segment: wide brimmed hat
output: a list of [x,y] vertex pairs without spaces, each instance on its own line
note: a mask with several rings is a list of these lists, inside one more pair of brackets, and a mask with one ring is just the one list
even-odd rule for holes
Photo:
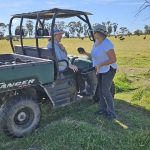
[[[54,35],[63,34],[64,34],[64,31],[61,30],[57,28],[55,28],[53,29]],[[51,35],[52,35],[51,31],[50,34]]]
[[99,24],[95,24],[97,25],[94,25],[91,31],[95,32],[99,32],[105,35],[106,37],[108,34],[108,33],[106,29],[106,26]]

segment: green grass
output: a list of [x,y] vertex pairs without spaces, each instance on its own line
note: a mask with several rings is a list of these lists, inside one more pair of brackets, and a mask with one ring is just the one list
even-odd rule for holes
[[[84,100],[76,103],[70,106],[54,110],[50,110],[50,107],[46,104],[42,104],[42,112],[43,112],[40,126],[34,133],[26,137],[18,139],[12,139],[1,133],[0,138],[0,150],[149,150],[150,148],[150,72],[148,72],[150,69],[150,36],[148,36],[146,40],[143,40],[143,36],[135,36],[131,37],[127,37],[124,41],[110,37],[114,44],[117,57],[117,63],[119,64],[119,68],[115,78],[116,90],[115,101],[115,107],[118,118],[112,121],[106,119],[102,117],[95,116],[94,112],[98,110],[99,106],[98,104],[93,104],[92,100]],[[85,40],[73,39],[63,39],[62,43],[66,46],[69,54],[78,55],[76,49],[81,46],[89,51],[92,47],[92,42],[86,39]],[[0,53],[10,53],[11,51],[8,41],[0,41]],[[40,46],[44,48],[47,43],[47,40],[40,40]],[[29,45],[34,45],[33,40],[25,40],[25,43]],[[19,42],[15,43],[19,45]]]
[[138,107],[119,99],[115,99],[115,104],[118,116],[118,120],[110,121],[102,117],[98,117],[94,115],[94,111],[98,110],[98,105],[93,103],[89,100],[82,101],[75,104],[69,107],[62,108],[54,111],[50,111],[48,106],[43,106],[44,112],[40,128],[36,132],[29,136],[21,139],[13,139],[9,138],[2,134],[0,138],[1,144],[1,149],[9,149],[13,150],[18,149],[30,149],[32,148],[38,150],[85,150],[85,149],[89,150],[93,149],[94,150],[101,150],[106,149],[113,150],[117,149],[118,150],[127,149],[148,150],[150,147],[149,143],[150,139],[150,131],[149,133],[150,126],[150,122],[149,118],[150,116],[149,112],[143,109]]
[[142,100],[143,94],[144,96],[145,89],[142,89],[138,90],[133,94],[132,99],[134,101],[138,100]]
[[132,81],[128,79],[127,74],[123,73],[118,73],[114,80],[115,82],[116,93],[117,92],[126,92],[131,90],[135,88],[132,87]]
[[1,149],[9,149],[13,150],[20,149],[29,149],[33,148],[37,150],[57,150],[61,149],[66,150],[85,150],[83,149],[91,150],[91,149],[95,150],[108,149],[113,150],[118,149],[116,150],[129,149],[139,149],[148,150],[150,147],[150,134],[149,129],[150,119],[149,121],[150,113],[143,109],[126,102],[122,100],[116,99],[115,103],[118,116],[119,120],[110,121],[102,117],[97,117],[92,114],[98,109],[98,104],[92,104],[92,101],[88,100],[77,103],[69,107],[62,108],[51,112],[48,106],[43,106],[44,112],[40,128],[36,132],[29,136],[19,139],[13,139],[9,138],[2,134],[0,139],[1,141]]

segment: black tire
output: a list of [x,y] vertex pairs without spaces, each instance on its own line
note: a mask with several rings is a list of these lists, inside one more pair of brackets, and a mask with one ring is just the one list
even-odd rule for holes
[[[95,103],[98,102],[99,102],[99,96],[98,87],[97,87],[95,95],[93,97]],[[113,99],[115,95],[115,86],[114,82],[112,82],[111,89],[110,89]]]
[[41,113],[39,105],[36,101],[33,101],[32,97],[18,96],[14,96],[5,103],[2,107],[2,127],[5,133],[8,135],[15,137],[22,137],[29,134],[36,129],[39,124]]

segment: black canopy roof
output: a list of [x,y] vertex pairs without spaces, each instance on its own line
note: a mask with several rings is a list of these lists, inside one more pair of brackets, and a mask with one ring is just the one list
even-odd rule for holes
[[92,13],[80,11],[74,10],[65,9],[53,8],[53,9],[38,11],[26,13],[18,14],[13,15],[13,17],[18,18],[22,18],[20,17],[31,19],[36,19],[38,14],[40,18],[44,19],[48,19],[52,18],[55,13],[58,13],[57,18],[65,18],[77,16],[84,15],[92,15]]

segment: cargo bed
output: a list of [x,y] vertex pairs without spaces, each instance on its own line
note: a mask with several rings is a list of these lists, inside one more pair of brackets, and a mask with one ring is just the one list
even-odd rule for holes
[[26,56],[15,54],[4,54],[0,55],[0,87],[5,83],[7,83],[11,81],[18,81],[22,79],[29,79],[32,77],[37,79],[37,81],[40,81],[40,84],[45,84],[50,83],[54,81],[54,64],[52,60],[48,60]]

